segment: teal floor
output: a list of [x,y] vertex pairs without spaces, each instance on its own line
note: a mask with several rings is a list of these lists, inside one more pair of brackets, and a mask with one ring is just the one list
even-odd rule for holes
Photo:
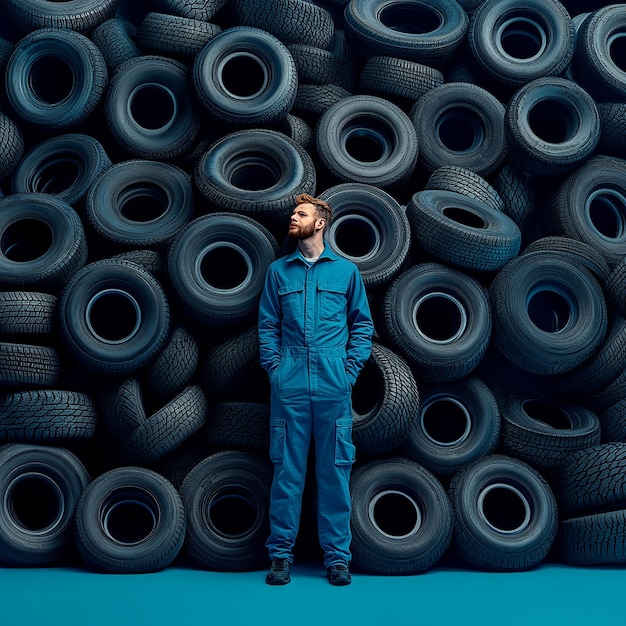
[[268,587],[264,582],[264,572],[225,574],[178,566],[154,574],[134,575],[111,575],[94,573],[78,568],[0,569],[0,625],[5,626],[127,626],[195,625],[256,626],[292,624],[296,626],[364,625],[401,626],[481,625],[516,626],[624,624],[624,590],[626,586],[626,568],[577,568],[545,563],[531,571],[515,573],[487,573],[452,568],[436,567],[421,575],[405,577],[355,575],[351,587],[335,588],[328,584],[321,569],[308,563],[294,566],[292,583],[285,587]]

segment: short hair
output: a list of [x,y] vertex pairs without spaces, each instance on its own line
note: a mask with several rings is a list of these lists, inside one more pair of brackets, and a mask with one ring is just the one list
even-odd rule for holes
[[326,226],[328,226],[332,219],[332,209],[330,205],[323,200],[314,197],[305,193],[303,193],[296,196],[296,206],[303,204],[312,204],[317,210],[319,215],[326,220]]

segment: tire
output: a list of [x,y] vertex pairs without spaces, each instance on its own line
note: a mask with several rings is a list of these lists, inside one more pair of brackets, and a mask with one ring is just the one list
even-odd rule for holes
[[184,389],[164,406],[153,413],[128,436],[118,450],[118,455],[125,463],[145,466],[161,460],[171,453],[202,428],[207,419],[208,405],[205,396],[198,385],[190,385]]
[[85,214],[92,232],[111,248],[139,249],[152,247],[163,250],[171,238],[187,223],[191,220],[194,213],[194,198],[191,176],[179,167],[168,163],[146,160],[130,160],[117,163],[106,170],[91,185],[85,199]]
[[78,208],[93,181],[105,170],[112,165],[111,161],[101,143],[91,136],[79,133],[70,133],[49,138],[41,142],[24,155],[13,175],[11,182],[12,193],[46,193]]
[[295,196],[301,193],[314,193],[316,182],[316,173],[310,156],[300,145],[277,131],[261,129],[249,129],[231,133],[214,142],[198,161],[194,171],[194,180],[200,191],[213,208],[222,211],[240,213],[267,223],[280,224],[286,228]]
[[48,443],[57,442],[62,445],[91,439],[95,436],[97,420],[95,405],[91,397],[80,392],[50,390],[34,390],[7,394],[0,399],[0,442],[35,443]]
[[120,0],[80,0],[76,2],[66,2],[60,3],[37,0],[7,0],[5,8],[20,30],[27,32],[40,28],[49,27],[59,29],[71,29],[85,33],[90,31],[104,20],[113,17],[118,7]]
[[363,570],[380,575],[409,575],[423,572],[435,565],[444,554],[450,544],[452,534],[450,502],[442,486],[432,474],[414,462],[396,457],[374,461],[356,468],[352,473],[350,488],[352,500],[352,514],[351,518],[353,563]]
[[600,116],[596,105],[587,92],[570,80],[556,77],[543,77],[527,83],[516,92],[508,103],[505,114],[505,133],[509,146],[509,155],[511,164],[532,175],[541,176],[561,174],[575,168],[587,159],[594,152],[600,137]]
[[228,450],[233,449],[253,452],[257,454],[266,454],[269,447],[269,433],[270,407],[269,403],[235,401],[226,401],[214,405],[209,414],[206,426],[203,431],[204,440],[210,449]]
[[418,413],[402,450],[407,457],[418,463],[439,477],[451,476],[480,458],[494,453],[499,441],[501,429],[501,414],[494,395],[487,385],[477,376],[470,376],[457,382],[428,385],[422,388],[421,401]]
[[395,102],[399,106],[414,102],[423,96],[426,92],[443,84],[444,78],[440,71],[417,62],[390,56],[377,55],[368,58],[359,75],[359,88],[362,92],[380,96]]
[[610,266],[617,264],[626,256],[626,235],[623,230],[626,223],[626,209],[624,175],[626,171],[626,163],[620,160],[598,157],[591,159],[566,177],[556,189],[551,200],[549,212],[555,234],[572,238],[589,244],[602,254]]
[[56,292],[72,274],[78,271],[87,261],[87,246],[85,233],[80,218],[70,205],[49,195],[29,193],[31,194],[13,194],[0,199],[0,285],[13,288],[20,287]]
[[0,446],[0,556],[4,563],[15,566],[46,566],[66,562],[73,549],[73,516],[77,502],[90,480],[89,474],[79,458],[69,451],[58,447],[14,443]]
[[401,270],[408,257],[411,239],[410,227],[405,211],[391,195],[374,186],[360,183],[344,183],[325,190],[319,197],[329,203],[333,210],[333,218],[325,235],[325,240],[333,251],[356,264],[366,286],[371,289],[388,284]]
[[501,400],[500,405],[502,412],[502,427],[501,448],[503,453],[526,462],[533,467],[543,472],[553,470],[568,460],[569,456],[573,451],[595,445],[600,443],[600,424],[597,415],[581,406],[547,395],[529,392],[522,395],[509,395]]
[[137,378],[124,378],[120,379],[105,380],[98,388],[98,406],[103,423],[119,448],[133,432],[147,420],[146,412],[144,407],[141,384]]
[[310,148],[313,138],[313,131],[309,124],[297,116],[289,114],[276,125],[275,129],[282,133],[302,147],[306,150]]
[[12,291],[8,292],[0,292],[0,335],[3,339],[32,338],[37,338],[51,337],[53,333],[57,298],[53,295],[39,292],[23,291]]
[[112,256],[111,258],[135,263],[154,276],[161,283],[164,276],[164,260],[162,254],[154,250],[138,249],[120,253]]
[[624,480],[626,463],[626,444],[619,441],[591,446],[571,453],[566,462],[559,467],[555,479],[555,492],[561,513],[564,519],[626,508],[626,481]]
[[173,240],[168,253],[167,262],[169,279],[183,313],[199,323],[211,327],[220,328],[249,324],[256,315],[267,269],[278,253],[278,247],[272,235],[264,227],[246,216],[228,213],[214,213],[197,218],[188,224]]
[[105,60],[108,69],[112,73],[119,65],[132,58],[142,56],[144,52],[135,44],[136,28],[132,23],[121,17],[114,17],[105,21],[93,30],[90,37],[101,52]]
[[0,144],[4,147],[0,156],[0,183],[4,183],[10,179],[23,156],[25,147],[24,138],[20,127],[10,117],[5,114],[0,112]]
[[170,565],[182,548],[186,527],[184,507],[177,491],[166,479],[149,469],[138,467],[120,467],[101,474],[85,489],[76,507],[75,520],[75,536],[77,548],[85,564],[92,570],[115,573],[146,573],[159,571]]
[[4,342],[0,342],[0,387],[29,388],[52,387],[56,385],[60,378],[61,372],[61,360],[58,352],[55,348],[35,345]]
[[533,251],[513,259],[497,274],[490,288],[494,324],[493,333],[494,343],[505,356],[524,370],[538,374],[561,374],[574,369],[593,355],[605,337],[608,323],[606,306],[602,290],[593,275],[582,266],[558,255]]
[[153,0],[152,4],[164,13],[182,16],[186,18],[208,22],[225,4],[227,0],[202,0],[200,3],[195,0]]
[[450,485],[449,494],[452,505],[454,522],[453,545],[457,554],[468,564],[478,569],[493,571],[512,571],[527,570],[536,566],[546,557],[556,538],[558,523],[555,497],[545,479],[535,470],[523,462],[500,455],[490,455],[477,461],[454,476]]
[[473,61],[482,73],[497,83],[518,87],[535,79],[550,75],[561,75],[569,65],[574,53],[575,36],[573,23],[565,7],[556,0],[528,0],[522,3],[517,0],[490,0],[483,3],[472,15],[469,26],[467,39]]
[[621,399],[604,411],[598,415],[601,426],[601,443],[620,442],[626,442],[626,399]]
[[536,206],[536,190],[530,181],[528,175],[505,162],[494,175],[492,184],[502,199],[504,205],[502,211],[517,223],[521,231],[525,234],[532,221]]
[[480,362],[490,342],[492,322],[486,289],[472,277],[437,263],[423,263],[404,271],[391,284],[384,297],[382,308],[384,333],[390,343],[411,365],[418,381],[433,382],[450,382],[468,376]]
[[[161,286],[151,275],[136,264],[119,260],[105,259],[88,264],[68,281],[58,300],[60,330],[66,348],[75,361],[91,371],[107,375],[126,375],[146,365],[162,348],[169,334],[170,316],[169,305]],[[117,315],[112,319],[110,311],[116,311]]]
[[374,342],[371,355],[360,373],[352,392],[353,438],[358,453],[367,457],[381,456],[398,448],[406,441],[418,413],[420,404],[419,390],[414,377],[407,363],[400,357],[382,345]]
[[341,86],[332,84],[318,85],[314,85],[299,83],[295,101],[291,112],[301,116],[312,125],[315,125],[328,108],[342,100],[353,95],[353,94]]
[[505,108],[494,96],[481,87],[467,83],[446,83],[428,91],[412,107],[410,115],[420,141],[419,161],[430,173],[445,165],[452,165],[469,169],[483,176],[489,175],[500,166],[508,153],[504,126]]
[[460,47],[466,34],[468,25],[468,17],[458,3],[450,0],[438,0],[434,2],[394,0],[352,0],[346,7],[344,17],[346,34],[361,56],[385,55],[403,58],[434,67],[442,65]]
[[335,84],[349,91],[353,90],[355,85],[355,66],[349,57],[336,54],[331,51],[304,44],[289,44],[287,48],[293,59],[297,72],[299,82],[306,84],[322,85]]
[[574,59],[574,68],[576,79],[586,89],[600,102],[623,102],[626,95],[626,81],[623,75],[623,67],[620,59],[619,42],[626,28],[626,7],[620,4],[614,4],[602,7],[590,14],[588,18],[584,20],[579,29],[576,42],[576,49]]
[[384,99],[375,96],[362,95],[346,97],[328,108],[320,117],[315,128],[315,137],[318,157],[331,176],[340,181],[369,184],[383,188],[397,187],[407,181],[416,166],[418,154],[418,141],[414,126],[409,118],[399,107]]
[[598,153],[612,155],[622,158],[626,155],[626,103],[620,102],[616,103],[597,103],[599,113],[601,122],[601,133],[599,142],[597,148]]
[[503,213],[482,202],[459,193],[440,190],[426,190],[414,194],[407,205],[407,215],[415,241],[427,252],[444,262],[460,268],[482,272],[497,271],[518,254],[521,246],[521,233],[514,221]]
[[264,30],[270,33],[286,44],[293,43],[298,43],[310,45],[324,49],[329,49],[331,44],[335,28],[333,18],[329,11],[322,7],[304,0],[230,0],[228,6],[235,23]]
[[604,285],[604,291],[608,305],[619,315],[623,317],[626,315],[626,257],[614,265],[610,272]]
[[221,27],[201,20],[154,12],[149,12],[140,23],[137,29],[137,42],[142,49],[157,54],[185,59],[192,59],[198,55],[206,44],[223,31]]
[[249,453],[234,451],[225,451],[210,456],[193,468],[182,483],[180,491],[185,507],[188,522],[185,549],[193,560],[203,568],[220,571],[243,571],[259,569],[267,561],[265,542],[269,533],[269,495],[272,478],[272,469],[270,463]]
[[626,563],[626,547],[624,540],[626,533],[626,510],[622,509],[562,520],[559,527],[558,554],[562,562],[575,566],[620,565]]
[[175,60],[159,56],[147,55],[128,60],[120,65],[112,76],[104,105],[105,122],[110,135],[122,149],[135,157],[168,161],[184,155],[193,148],[200,130],[200,123],[196,112],[188,82],[189,72],[186,66]]
[[105,60],[95,44],[82,34],[69,30],[42,28],[27,35],[16,44],[6,68],[6,95],[10,105],[18,117],[28,125],[47,131],[68,129],[84,123],[91,117],[107,89],[108,76]]
[[195,92],[208,114],[217,121],[228,125],[249,127],[276,124],[289,113],[295,100],[298,80],[296,66],[288,50],[277,38],[262,30],[241,26],[228,29],[211,40],[194,59],[192,76]]

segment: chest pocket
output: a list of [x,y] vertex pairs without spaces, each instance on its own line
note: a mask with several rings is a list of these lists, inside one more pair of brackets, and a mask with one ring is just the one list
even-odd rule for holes
[[299,319],[303,316],[304,296],[304,283],[293,283],[279,287],[278,292],[281,304],[284,319]]
[[320,319],[336,321],[346,319],[347,302],[346,297],[347,285],[324,283],[318,283],[319,302],[320,304],[319,314]]

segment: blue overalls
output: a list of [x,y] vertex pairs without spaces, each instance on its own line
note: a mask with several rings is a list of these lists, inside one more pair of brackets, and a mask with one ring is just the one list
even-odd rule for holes
[[308,453],[311,437],[315,440],[318,495],[318,527],[320,544],[324,552],[324,566],[350,562],[350,508],[349,480],[355,453],[352,437],[351,389],[371,350],[373,326],[363,281],[356,265],[334,254],[327,245],[315,264],[308,264],[298,250],[272,263],[268,271],[260,305],[258,325],[261,365],[268,371],[271,384],[270,455],[274,465],[274,478],[271,490],[270,519],[271,533],[267,543],[270,558],[284,558],[291,562],[299,524]]

